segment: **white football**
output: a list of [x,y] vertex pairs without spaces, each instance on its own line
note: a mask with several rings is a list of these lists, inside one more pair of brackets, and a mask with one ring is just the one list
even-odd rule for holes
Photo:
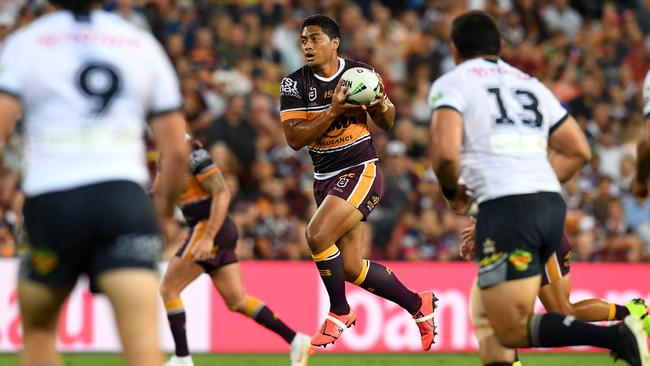
[[347,87],[350,91],[347,101],[350,103],[355,104],[366,105],[373,101],[380,90],[379,79],[374,71],[363,67],[355,67],[349,69],[342,74],[342,87]]

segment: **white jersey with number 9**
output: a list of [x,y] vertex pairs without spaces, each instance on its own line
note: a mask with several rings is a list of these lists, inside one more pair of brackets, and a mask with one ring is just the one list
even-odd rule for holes
[[461,155],[461,176],[469,189],[473,191],[479,203],[499,197],[540,192],[560,192],[560,184],[547,158],[548,137],[569,115],[552,93],[541,82],[500,60],[494,61],[478,57],[464,62],[435,81],[429,93],[429,102],[432,109],[449,108],[457,110],[463,117],[464,134]]
[[61,10],[42,17],[8,37],[0,57],[0,92],[16,96],[22,102],[25,126],[25,164],[23,188],[28,196],[68,189],[109,180],[130,180],[144,185],[148,178],[145,162],[145,148],[143,142],[147,117],[181,108],[181,98],[177,79],[172,66],[160,45],[151,35],[138,29],[118,16],[99,10],[94,11],[85,16],[74,16],[72,12]]

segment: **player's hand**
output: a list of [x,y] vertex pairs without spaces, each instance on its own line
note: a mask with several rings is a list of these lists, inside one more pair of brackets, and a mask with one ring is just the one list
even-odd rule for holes
[[376,74],[379,80],[380,91],[376,96],[374,100],[366,106],[367,111],[372,114],[378,111],[383,113],[387,110],[388,106],[386,105],[390,103],[385,97],[383,80],[378,72]]
[[195,261],[202,261],[208,259],[212,254],[214,246],[211,238],[204,236],[202,236],[199,240],[195,247],[192,251],[192,256]]
[[455,196],[451,197],[444,197],[448,204],[448,205],[453,212],[459,215],[466,215],[470,208],[473,201],[473,198],[468,195],[465,185],[461,184],[457,186]]
[[631,190],[634,195],[635,196],[641,198],[647,198],[648,196],[648,185],[649,185],[647,181],[645,182],[640,181],[635,177],[633,180]]
[[470,226],[464,228],[461,232],[461,236],[460,255],[462,259],[469,260],[473,259],[475,251],[475,228],[476,222],[473,217],[469,219],[471,220]]
[[349,88],[342,86],[342,79],[340,79],[335,89],[334,94],[332,98],[332,103],[331,108],[335,111],[342,112],[348,109],[353,108],[358,108],[362,106],[350,103],[347,100],[350,94]]

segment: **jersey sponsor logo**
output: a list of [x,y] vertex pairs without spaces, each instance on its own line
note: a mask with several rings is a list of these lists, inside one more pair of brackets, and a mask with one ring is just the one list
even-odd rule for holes
[[204,163],[211,160],[211,158],[208,152],[204,149],[199,149],[192,151],[188,158],[188,160],[191,170],[193,171],[198,167]]
[[571,250],[570,250],[566,252],[563,258],[563,262],[562,265],[565,269],[569,269],[571,264],[572,252]]
[[520,271],[524,271],[528,269],[529,265],[532,261],[532,254],[528,251],[526,251],[521,249],[517,249],[509,255],[508,259],[514,266],[515,270]]
[[505,257],[504,252],[497,252],[483,258],[479,261],[479,266],[481,272],[481,270],[485,271],[488,271],[496,265],[505,261]]
[[436,103],[438,101],[443,98],[444,95],[442,91],[439,91],[439,92],[432,96],[430,102],[432,105]]
[[289,78],[284,78],[281,83],[281,95],[284,96],[289,96],[293,97],[300,98],[301,96],[298,90],[297,83],[298,82],[294,80]]
[[489,238],[488,238],[484,241],[483,246],[483,253],[484,255],[488,255],[494,253],[496,250],[495,246],[495,242]]
[[323,136],[324,137],[335,138],[339,136],[344,133],[345,129],[351,125],[356,123],[356,117],[352,116],[343,116],[332,123]]
[[317,98],[317,91],[315,87],[310,87],[309,90],[309,96],[308,94],[309,101],[315,101]]

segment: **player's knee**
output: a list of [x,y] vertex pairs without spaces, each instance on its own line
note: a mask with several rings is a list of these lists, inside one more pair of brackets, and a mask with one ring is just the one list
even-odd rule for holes
[[244,314],[246,313],[247,303],[246,295],[245,297],[225,300],[226,305],[230,311],[239,313]]
[[356,266],[344,264],[344,270],[345,280],[349,282],[354,282],[359,276],[361,272],[361,267],[357,268]]
[[324,233],[323,231],[318,228],[314,228],[313,226],[309,225],[306,231],[306,236],[307,242],[309,246],[312,251],[321,251],[327,249],[328,246],[332,244],[332,241],[328,234]]
[[159,292],[164,302],[169,301],[177,298],[181,295],[170,286],[164,281],[160,284],[159,288]]
[[494,334],[502,346],[509,348],[517,348],[527,346],[528,341],[527,318],[523,317],[518,317],[498,324],[494,324]]

